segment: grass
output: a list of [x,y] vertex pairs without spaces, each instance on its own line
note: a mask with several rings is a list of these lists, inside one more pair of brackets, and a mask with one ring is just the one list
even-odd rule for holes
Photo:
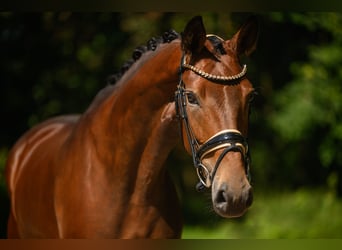
[[335,198],[335,195],[331,192],[319,190],[309,190],[305,189],[294,192],[275,193],[266,195],[256,193],[253,206],[243,218],[239,219],[222,219],[216,226],[204,227],[186,225],[183,231],[182,237],[186,239],[251,239],[255,238],[262,239],[273,239],[284,238],[288,239],[317,238],[342,238],[342,201]]

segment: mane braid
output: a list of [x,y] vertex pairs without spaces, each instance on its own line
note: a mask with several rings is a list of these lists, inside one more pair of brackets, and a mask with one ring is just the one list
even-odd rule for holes
[[118,73],[111,75],[107,78],[107,84],[115,84],[124,74],[135,62],[139,60],[139,59],[144,53],[148,51],[152,51],[156,50],[159,45],[165,43],[169,43],[174,40],[180,37],[180,36],[177,32],[172,29],[171,30],[164,32],[163,36],[157,37],[153,37],[148,41],[146,45],[139,46],[135,48],[132,54],[132,58],[126,61],[123,65]]

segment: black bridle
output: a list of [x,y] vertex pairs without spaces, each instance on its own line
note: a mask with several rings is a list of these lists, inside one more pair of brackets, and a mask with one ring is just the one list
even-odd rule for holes
[[[187,95],[192,93],[192,91],[187,90],[184,82],[182,79],[182,75],[185,69],[190,69],[187,64],[184,63],[184,55],[181,60],[179,83],[177,87],[177,91],[175,93],[175,102],[177,114],[180,121],[180,129],[183,139],[182,126],[184,124],[187,137],[192,153],[193,163],[200,181],[196,186],[197,191],[202,191],[205,187],[210,188],[217,170],[221,162],[226,154],[231,151],[240,152],[244,162],[247,178],[250,179],[249,167],[250,163],[250,155],[247,140],[238,130],[229,129],[221,131],[210,138],[207,141],[200,145],[193,132],[189,123],[188,116],[186,109],[187,103]],[[206,166],[202,162],[203,158],[208,154],[216,151],[220,149],[224,149],[217,160],[211,173]],[[234,81],[241,79],[245,73],[239,73],[238,77],[234,77]],[[204,74],[199,74],[203,77],[206,78]],[[221,81],[219,81],[220,84],[225,84]],[[198,72],[192,70],[196,73]],[[188,66],[184,67],[184,65]],[[211,76],[210,74],[206,74]]]

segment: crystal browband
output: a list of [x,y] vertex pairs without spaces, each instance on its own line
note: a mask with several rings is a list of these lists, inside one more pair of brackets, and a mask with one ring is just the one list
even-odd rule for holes
[[184,63],[182,66],[183,67],[191,70],[202,77],[208,79],[206,80],[221,81],[232,81],[237,80],[241,78],[245,75],[247,71],[247,68],[246,63],[244,66],[243,64],[243,68],[241,72],[235,75],[227,76],[214,75],[209,73],[204,72],[204,71],[199,69],[192,65]]

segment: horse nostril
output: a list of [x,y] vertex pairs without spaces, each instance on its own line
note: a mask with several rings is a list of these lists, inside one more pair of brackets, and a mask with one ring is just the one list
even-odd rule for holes
[[225,205],[223,204],[233,203],[231,202],[236,203],[235,205],[239,203],[241,204],[245,204],[245,207],[250,207],[253,201],[253,189],[250,187],[246,190],[242,192],[241,196],[233,196],[236,198],[230,197],[229,196],[228,184],[222,184],[220,188],[217,192],[215,198],[215,200],[216,204]]
[[224,183],[218,191],[216,195],[215,202],[218,204],[222,203],[226,203],[228,200],[228,195],[227,191],[228,189],[226,184],[225,185]]
[[247,185],[241,185],[239,188],[233,187],[227,184],[221,184],[217,190],[213,189],[214,193],[213,200],[213,205],[216,212],[221,216],[229,218],[242,216],[247,210],[251,205],[253,201],[253,190],[251,186]]

